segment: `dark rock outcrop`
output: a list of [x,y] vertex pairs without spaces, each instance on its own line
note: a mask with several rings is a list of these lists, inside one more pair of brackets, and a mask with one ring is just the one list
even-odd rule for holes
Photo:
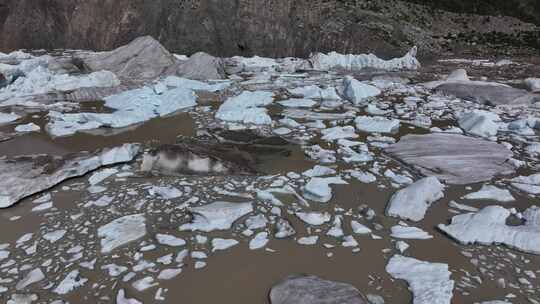
[[[248,0],[223,1],[211,0],[120,0],[112,1],[90,0],[0,0],[0,50],[7,51],[21,48],[38,49],[68,48],[79,49],[108,50],[124,45],[136,38],[145,35],[153,36],[172,52],[188,54],[204,51],[216,56],[251,55],[255,54],[274,57],[295,56],[304,57],[313,52],[337,51],[343,53],[373,52],[385,56],[393,56],[404,53],[413,45],[418,45],[420,52],[439,52],[462,45],[511,45],[522,51],[524,46],[540,47],[538,30],[533,24],[523,23],[514,16],[540,25],[536,0],[489,1],[449,0],[445,1],[395,0],[366,1],[358,0]],[[496,51],[506,52],[510,48],[491,48]],[[489,14],[493,16],[469,15],[472,13]],[[453,10],[457,13],[450,13],[439,8]],[[509,14],[514,17],[497,17]]]
[[344,283],[325,280],[314,276],[297,276],[295,277],[290,277],[273,287],[270,292],[270,300],[272,304],[366,304],[367,302],[358,290],[352,285]]

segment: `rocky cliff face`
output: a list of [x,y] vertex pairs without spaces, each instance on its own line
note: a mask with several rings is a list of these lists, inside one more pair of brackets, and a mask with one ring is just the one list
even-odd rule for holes
[[[450,0],[433,2],[420,0],[402,1],[391,0],[371,1],[355,0],[230,0],[57,0],[0,0],[0,50],[7,51],[21,48],[44,49],[58,48],[109,49],[122,45],[141,35],[152,35],[163,43],[166,48],[178,53],[190,54],[202,50],[218,56],[245,55],[255,54],[275,57],[292,56],[305,56],[314,51],[365,52],[372,51],[384,56],[402,53],[413,44],[419,45],[421,53],[438,53],[459,48],[471,49],[483,47],[492,50],[511,51],[511,47],[524,47],[539,48],[538,29],[534,24],[540,17],[531,13],[540,6],[533,0],[511,0],[520,5],[513,5],[509,14],[516,17],[492,17],[468,14],[472,12],[486,14],[500,14],[508,4],[496,5],[498,1],[476,1]],[[452,9],[456,12],[449,12],[438,8]],[[476,5],[483,2],[489,6]]]

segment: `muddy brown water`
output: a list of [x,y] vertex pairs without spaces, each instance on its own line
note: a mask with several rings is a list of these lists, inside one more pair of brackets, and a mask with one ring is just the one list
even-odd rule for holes
[[[179,276],[169,281],[160,281],[160,287],[168,289],[165,302],[154,300],[155,288],[141,293],[134,290],[130,283],[120,283],[109,286],[110,290],[94,290],[91,285],[108,279],[99,268],[101,261],[96,264],[96,271],[81,270],[82,274],[90,280],[87,284],[64,298],[72,303],[113,303],[119,289],[125,289],[128,297],[136,298],[145,303],[235,303],[244,304],[269,303],[268,294],[271,286],[290,275],[301,274],[312,274],[323,278],[352,284],[365,294],[373,293],[383,296],[386,304],[403,304],[412,302],[412,297],[405,282],[400,280],[393,280],[385,270],[386,262],[396,251],[389,235],[389,228],[400,221],[383,215],[390,196],[396,191],[387,183],[383,189],[376,184],[364,184],[350,179],[349,185],[333,185],[333,199],[327,204],[311,203],[311,209],[331,211],[337,206],[357,212],[358,207],[365,204],[378,214],[372,222],[362,222],[373,229],[375,223],[383,225],[384,229],[373,233],[384,238],[377,241],[368,236],[354,236],[360,245],[360,252],[354,253],[349,249],[340,247],[334,238],[322,237],[316,246],[303,246],[290,239],[282,240],[271,239],[266,248],[252,251],[248,249],[246,237],[241,240],[241,244],[226,251],[213,254],[205,261],[209,264],[204,268],[196,270],[190,262]],[[453,200],[479,208],[493,203],[488,201],[464,201],[459,199],[465,194],[481,187],[479,183],[468,190],[461,186],[450,186],[445,191],[445,197],[433,205],[422,222],[414,225],[423,229],[435,237],[430,240],[405,240],[410,246],[405,255],[422,260],[449,264],[453,280],[459,281],[465,270],[484,279],[480,287],[466,290],[471,295],[464,295],[455,289],[452,303],[471,303],[504,298],[509,293],[517,295],[512,303],[528,303],[527,299],[513,288],[501,288],[494,282],[483,276],[478,268],[460,252],[473,249],[475,256],[484,254],[489,257],[494,251],[501,250],[531,260],[527,269],[540,269],[540,257],[495,246],[461,246],[438,231],[436,226],[449,221],[454,214],[449,212],[448,203]],[[143,124],[109,134],[97,134],[81,133],[69,137],[52,139],[43,132],[21,135],[0,144],[0,156],[10,156],[44,153],[58,155],[79,151],[90,151],[129,142],[139,142],[174,143],[178,135],[195,136],[195,122],[187,112],[168,117],[154,119]],[[34,196],[0,212],[2,227],[0,231],[0,243],[13,243],[22,235],[29,232],[37,232],[52,216],[31,211]],[[300,147],[296,145],[287,145],[290,155],[264,155],[258,167],[267,174],[284,174],[288,172],[301,172],[313,167],[315,163],[305,157]],[[80,210],[76,202],[83,200],[86,194],[86,190],[58,191],[61,186],[70,186],[87,181],[84,177],[64,182],[52,191],[55,209],[47,214],[66,212],[77,214]],[[521,210],[535,204],[540,206],[540,200],[513,192],[517,200],[503,205]],[[305,225],[292,215],[286,215],[297,230],[297,237],[308,236]],[[159,247],[154,251],[144,253],[144,257],[151,260],[168,253],[179,252]],[[427,133],[427,130],[403,124],[398,135]],[[40,301],[49,299],[51,294],[39,285],[29,289],[40,296]],[[518,277],[512,270],[498,275],[514,283]],[[33,122],[44,128],[45,120],[41,117],[27,119],[21,123]],[[388,160],[393,168],[406,169],[401,164]],[[231,237],[222,233],[209,233],[208,237]],[[345,234],[350,234],[349,221],[343,221]],[[1,126],[0,131],[10,133],[12,126]],[[434,126],[445,127],[447,122],[434,122]],[[324,248],[321,244],[332,244],[337,246],[331,249]],[[0,295],[2,303],[7,302],[7,295]],[[539,281],[530,279],[534,286],[539,286]],[[10,221],[13,216],[21,216],[20,220]],[[115,182],[113,186],[121,187],[123,182]],[[366,136],[362,135],[359,140],[365,140]],[[175,233],[180,237],[188,235]]]

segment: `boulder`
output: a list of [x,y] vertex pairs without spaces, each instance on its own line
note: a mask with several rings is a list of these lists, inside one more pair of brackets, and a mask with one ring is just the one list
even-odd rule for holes
[[315,276],[293,276],[286,279],[280,283],[272,287],[270,294],[270,300],[271,304],[366,304],[367,302],[364,297],[355,287],[350,284],[325,280]]
[[[454,96],[458,98],[484,105],[503,105],[526,104],[530,103],[533,98],[534,100],[534,95],[530,94],[525,90],[515,88],[502,84],[490,82],[468,81],[453,81],[449,82],[446,82],[436,87],[436,91],[448,95]],[[452,77],[463,77],[463,75],[459,76],[457,74]]]
[[435,133],[422,135],[409,135],[402,137],[399,142],[386,148],[385,152],[405,163],[412,166],[426,176],[434,176],[450,184],[467,184],[490,180],[496,175],[513,173],[515,169],[506,161],[512,156],[512,152],[502,145],[485,140],[454,134],[447,134]]
[[85,53],[80,53],[76,55],[76,60],[81,60],[84,66],[91,71],[107,70],[113,72],[119,77],[124,80],[137,81],[147,81],[156,79],[177,62],[174,56],[167,51],[157,40],[149,36],[144,36],[138,38],[126,45],[111,51],[91,54]]
[[179,76],[190,79],[199,80],[223,79],[226,77],[225,72],[224,65],[221,59],[212,56],[203,52],[199,52],[189,57],[189,59],[179,64],[175,74]]

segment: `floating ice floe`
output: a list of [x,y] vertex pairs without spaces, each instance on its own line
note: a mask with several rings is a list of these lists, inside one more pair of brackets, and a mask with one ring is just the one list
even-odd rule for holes
[[216,230],[225,230],[230,229],[234,222],[240,218],[252,212],[253,208],[252,203],[241,203],[219,202],[215,202],[204,206],[188,208],[193,217],[191,222],[183,225],[180,228],[181,231],[191,230],[192,231],[201,231],[208,232]]
[[110,165],[127,162],[131,161],[139,151],[139,146],[135,144],[124,144],[123,146],[110,149],[106,149],[96,153],[81,153],[69,156],[65,158],[42,155],[18,157],[12,159],[0,158],[0,208],[5,208],[10,206],[24,198],[52,187],[67,179],[83,175],[100,167]]
[[119,247],[143,237],[146,235],[146,220],[144,214],[135,214],[118,218],[107,224],[98,228],[98,237],[101,238],[100,244],[101,246],[101,253],[109,253]]
[[432,263],[398,255],[394,255],[389,261],[386,267],[386,271],[393,277],[397,279],[401,279],[407,281],[409,285],[409,289],[413,294],[413,304],[450,304],[453,296],[454,281],[450,279],[451,272],[448,269],[448,265],[440,263]]
[[301,96],[305,98],[311,99],[330,100],[339,100],[341,99],[337,93],[335,88],[331,87],[323,89],[315,85],[301,87],[297,88],[288,90],[291,94]]
[[0,112],[0,125],[10,123],[15,121],[19,119],[20,117],[20,116],[14,113],[4,113]]
[[427,210],[432,203],[444,197],[444,187],[436,177],[426,177],[412,184],[407,187],[396,192],[391,198],[386,211],[386,215],[414,221],[421,221],[424,217]]
[[353,233],[362,235],[364,234],[368,234],[372,232],[372,230],[366,226],[354,220],[352,220],[351,223],[351,228],[353,232]]
[[540,194],[540,173],[536,173],[528,176],[522,176],[516,177],[510,180],[512,186],[516,188],[517,189],[530,194]]
[[505,146],[485,140],[461,135],[434,133],[422,135],[406,135],[397,143],[385,149],[386,152],[418,170],[423,174],[429,176],[434,176],[450,184],[467,184],[489,180],[497,175],[510,174],[514,172],[515,168],[506,162],[514,155]]
[[124,289],[120,289],[118,292],[116,299],[116,304],[143,304],[143,303],[135,299],[126,298],[125,292]]
[[329,184],[349,184],[340,177],[330,177],[326,178],[316,177],[312,177],[309,182],[305,185],[303,190],[305,198],[318,202],[325,203],[331,200],[332,196],[332,190]]
[[393,133],[397,132],[400,126],[400,121],[395,119],[389,119],[381,117],[358,116],[355,120],[356,128],[362,132],[371,133]]
[[422,240],[434,238],[430,234],[420,228],[408,226],[397,225],[392,227],[391,228],[391,237],[401,239],[417,239]]
[[320,70],[342,69],[351,70],[358,70],[368,68],[387,70],[399,70],[404,69],[415,70],[421,67],[419,62],[416,58],[417,48],[413,47],[404,57],[391,59],[392,60],[383,60],[372,54],[364,54],[356,55],[350,54],[346,55],[333,52],[328,54],[318,53],[310,57],[308,61],[313,69]]
[[216,118],[224,121],[235,122],[240,122],[246,124],[268,125],[272,123],[272,118],[267,114],[267,110],[263,107],[273,103],[273,92],[257,91],[253,92],[249,91],[244,91],[239,95],[228,99],[221,105],[216,114]]
[[296,212],[295,215],[304,222],[310,225],[319,226],[324,224],[330,221],[332,216],[328,213],[314,212]]
[[496,186],[490,185],[483,185],[481,189],[476,192],[470,193],[462,197],[463,199],[470,200],[491,200],[501,202],[511,202],[516,200],[512,195],[509,190],[497,188]]
[[540,208],[533,206],[523,212],[524,225],[512,226],[506,224],[507,218],[511,215],[511,211],[499,206],[488,206],[475,213],[462,214],[453,217],[449,225],[439,224],[438,228],[461,244],[474,244],[476,243],[485,245],[498,244],[503,244],[509,247],[528,253],[540,254]]
[[474,111],[466,113],[460,116],[459,121],[458,120],[460,126],[465,132],[482,137],[491,137],[497,135],[499,128],[497,121],[501,121],[498,115],[494,113],[488,111],[478,110],[474,110]]
[[343,93],[347,100],[351,101],[353,104],[357,105],[369,100],[370,99],[379,95],[382,93],[379,89],[375,87],[361,82],[357,80],[350,76],[347,76],[343,82],[344,89]]
[[107,169],[100,170],[94,173],[90,176],[88,180],[91,186],[98,184],[114,174],[118,173],[118,170],[114,168],[105,168]]
[[310,108],[316,105],[318,103],[311,99],[300,99],[292,98],[294,99],[289,99],[278,102],[280,104],[285,107],[292,108]]

